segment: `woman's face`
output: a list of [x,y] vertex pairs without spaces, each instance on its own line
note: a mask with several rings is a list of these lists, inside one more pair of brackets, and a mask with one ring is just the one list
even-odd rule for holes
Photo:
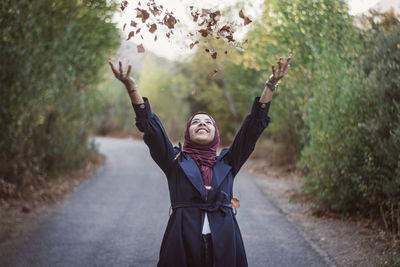
[[207,114],[198,114],[193,117],[189,129],[189,134],[190,140],[198,144],[207,144],[213,141],[215,134],[215,128],[211,119]]

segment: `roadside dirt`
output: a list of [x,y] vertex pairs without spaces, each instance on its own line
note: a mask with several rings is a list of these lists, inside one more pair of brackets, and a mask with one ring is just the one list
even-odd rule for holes
[[[16,239],[26,231],[33,228],[47,215],[70,193],[93,175],[96,170],[104,163],[104,156],[92,153],[85,167],[76,171],[58,176],[51,179],[46,179],[39,177],[32,178],[30,182],[24,185],[24,188],[18,192],[14,192],[10,197],[4,198],[0,198],[0,248],[2,243]],[[12,185],[8,185],[3,182],[0,186],[8,186],[11,191],[16,189]]]
[[346,219],[334,214],[316,214],[310,203],[305,200],[300,191],[301,183],[301,178],[299,174],[287,172],[284,168],[271,167],[264,161],[256,160],[252,159],[247,166],[248,170],[255,176],[258,184],[265,194],[269,196],[272,200],[291,221],[314,243],[322,250],[327,253],[330,259],[338,266],[400,266],[400,240],[394,238],[379,227],[377,222],[372,222],[368,220],[357,218]]

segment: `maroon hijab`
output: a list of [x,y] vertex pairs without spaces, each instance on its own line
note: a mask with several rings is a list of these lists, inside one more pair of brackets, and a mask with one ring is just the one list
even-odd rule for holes
[[[204,112],[197,112],[191,116],[187,123],[187,125],[184,136],[184,140],[183,151],[189,154],[194,159],[198,166],[201,172],[203,180],[205,186],[210,186],[212,180],[213,174],[212,167],[215,166],[217,149],[219,145],[220,141],[220,137],[218,129],[216,124],[213,118],[208,114]],[[209,116],[215,128],[215,134],[214,138],[210,143],[206,144],[197,144],[190,140],[189,130],[193,117],[198,114],[205,114]],[[208,192],[207,187],[206,189],[206,195]]]

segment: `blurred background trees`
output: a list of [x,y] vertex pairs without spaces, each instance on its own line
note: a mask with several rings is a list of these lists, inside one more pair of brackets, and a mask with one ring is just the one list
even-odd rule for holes
[[0,79],[1,83],[0,112],[1,125],[0,138],[0,177],[7,181],[18,182],[36,175],[46,176],[50,173],[78,167],[84,163],[88,146],[87,124],[99,100],[96,96],[99,75],[105,56],[118,46],[119,40],[118,31],[110,21],[116,7],[103,0],[77,1],[31,1],[18,0],[14,1],[2,1],[0,5],[0,27],[2,34],[0,41],[0,56],[1,60]]

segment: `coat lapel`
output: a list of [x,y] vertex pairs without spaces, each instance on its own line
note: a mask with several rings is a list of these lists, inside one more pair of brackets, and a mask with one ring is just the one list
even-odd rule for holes
[[213,168],[213,180],[215,180],[216,184],[216,188],[218,188],[224,179],[227,175],[231,168],[231,166],[227,164],[226,164],[221,160],[217,160],[217,161]]
[[197,190],[198,190],[201,195],[202,199],[206,200],[205,199],[206,197],[205,193],[205,189],[201,173],[197,165],[193,159],[187,154],[186,155],[186,160],[183,156],[181,161],[180,159],[178,162],[186,176]]

